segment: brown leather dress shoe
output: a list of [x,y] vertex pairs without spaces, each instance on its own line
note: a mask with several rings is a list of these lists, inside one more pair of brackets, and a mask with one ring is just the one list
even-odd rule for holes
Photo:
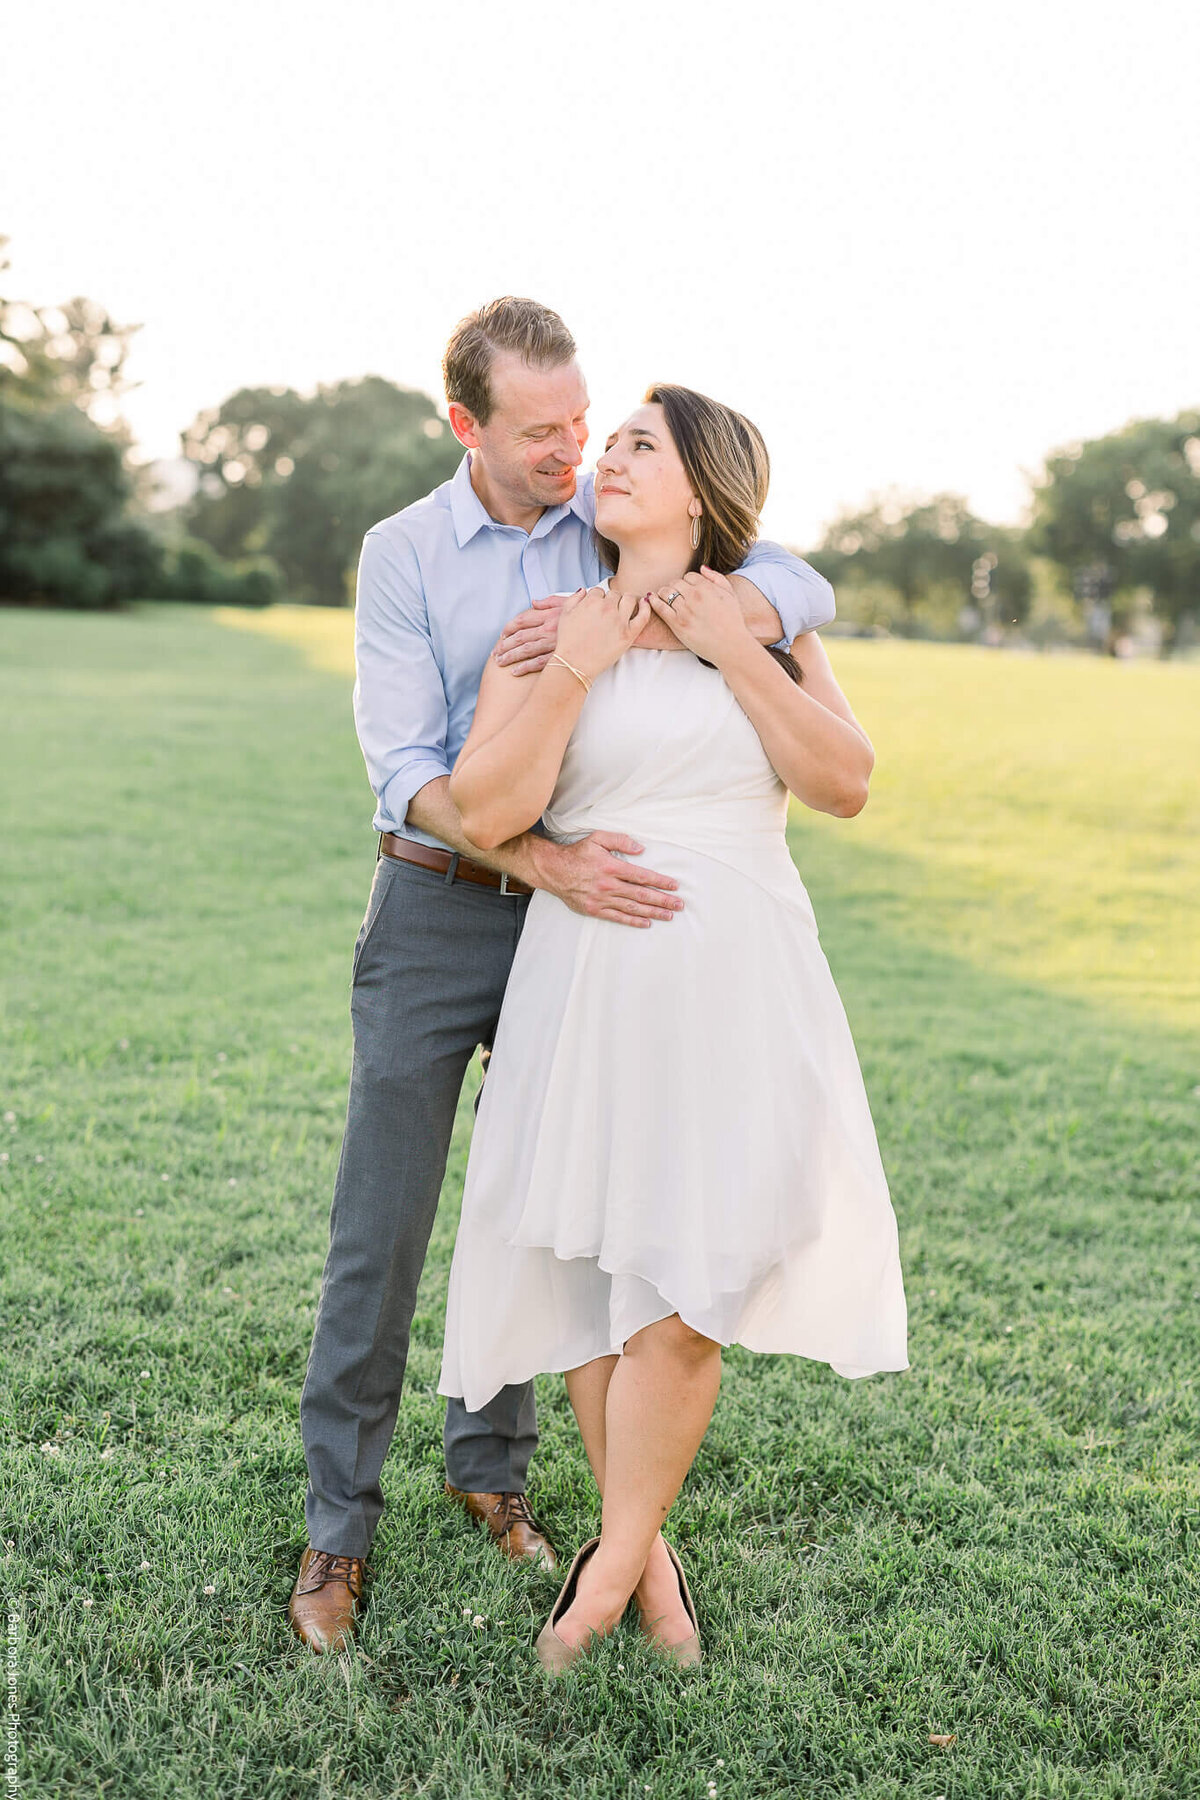
[[358,1606],[363,1590],[364,1561],[360,1558],[337,1555],[316,1550],[310,1545],[303,1551],[297,1580],[289,1605],[289,1619],[297,1635],[316,1653],[345,1649],[354,1633]]
[[501,1552],[513,1560],[550,1570],[557,1568],[558,1559],[550,1542],[537,1526],[524,1493],[484,1493],[458,1490],[447,1481],[444,1488],[447,1496],[464,1506],[469,1515],[485,1525]]

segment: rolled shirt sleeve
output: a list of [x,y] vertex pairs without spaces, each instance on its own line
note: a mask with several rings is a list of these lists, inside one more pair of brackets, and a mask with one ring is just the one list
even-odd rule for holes
[[451,773],[446,753],[448,707],[442,676],[434,655],[416,553],[404,537],[372,529],[364,539],[358,570],[355,627],[356,679],[353,700],[355,724],[371,787],[378,801],[374,829],[403,831],[411,797],[431,780]]
[[787,648],[795,637],[830,623],[835,616],[834,592],[831,583],[807,562],[770,540],[756,542],[737,573],[752,581],[779,614],[784,629],[780,647]]

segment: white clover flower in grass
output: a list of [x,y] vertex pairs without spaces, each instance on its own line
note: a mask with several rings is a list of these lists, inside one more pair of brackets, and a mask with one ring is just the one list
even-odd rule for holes
[[6,1153],[0,1153],[0,1163],[8,1163],[10,1159],[9,1154],[5,1152]]
[[230,1177],[228,1181],[228,1186],[233,1187],[237,1185],[237,1178]]
[[43,1443],[40,1447],[43,1452],[52,1456],[57,1456],[60,1452],[59,1445],[48,1441]]
[[211,1596],[215,1594],[216,1588],[214,1584],[211,1584],[204,1587],[203,1591],[206,1596]]
[[44,1163],[44,1156],[39,1154],[34,1157],[35,1163],[40,1164]]
[[143,1560],[139,1566],[141,1571],[145,1572],[151,1570],[151,1563],[147,1560]]
[[11,1110],[7,1110],[4,1115],[4,1120],[6,1123],[13,1124],[16,1120],[16,1116],[15,1112]]
[[139,1378],[143,1380],[150,1379],[150,1370],[142,1370]]
[[94,1604],[92,1596],[84,1596],[82,1599],[82,1605],[86,1608],[90,1608]]
[[486,1624],[486,1620],[485,1616],[476,1614],[472,1619],[473,1628],[480,1629]]

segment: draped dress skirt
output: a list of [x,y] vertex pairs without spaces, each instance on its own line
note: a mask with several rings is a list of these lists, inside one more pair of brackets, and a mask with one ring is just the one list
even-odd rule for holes
[[510,977],[475,1126],[451,1271],[440,1391],[479,1411],[502,1386],[618,1352],[637,1330],[672,1314],[720,1344],[817,1359],[847,1378],[907,1368],[907,1324],[897,1227],[850,1027],[820,944],[812,905],[786,844],[787,795],[750,721],[720,674],[686,652],[632,649],[595,680],[570,741],[543,825],[562,843],[599,829],[627,833],[645,847],[636,862],[677,878],[683,911],[644,930],[581,916],[543,889],[532,897]]

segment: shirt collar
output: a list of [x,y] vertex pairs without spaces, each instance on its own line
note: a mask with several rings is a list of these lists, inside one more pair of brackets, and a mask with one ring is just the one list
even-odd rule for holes
[[495,523],[484,507],[473,487],[470,474],[470,454],[468,450],[464,456],[450,484],[450,507],[457,543],[461,550],[480,529]]
[[[483,528],[508,529],[492,518],[478,496],[472,484],[470,470],[470,451],[464,456],[450,484],[449,504],[458,547],[463,548]],[[572,501],[545,509],[529,535],[533,538],[541,538],[571,512],[589,526],[590,522],[578,483]]]

